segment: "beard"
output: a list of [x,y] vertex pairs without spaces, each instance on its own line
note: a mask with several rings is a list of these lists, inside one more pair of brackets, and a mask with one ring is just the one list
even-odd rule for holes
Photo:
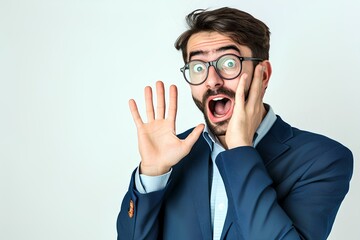
[[226,96],[230,99],[234,99],[235,97],[235,92],[229,89],[225,88],[221,88],[215,91],[211,90],[210,89],[205,92],[201,101],[193,96],[192,97],[195,104],[203,114],[206,124],[211,132],[215,135],[218,136],[222,136],[226,134],[227,125],[230,119],[227,119],[223,121],[219,122],[213,124],[209,119],[208,114],[209,106],[206,106],[207,100],[210,96],[221,94],[227,95]]

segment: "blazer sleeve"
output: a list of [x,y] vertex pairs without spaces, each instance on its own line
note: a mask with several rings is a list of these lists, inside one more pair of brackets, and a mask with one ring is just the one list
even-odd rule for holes
[[118,216],[117,222],[117,226],[118,240],[147,239],[151,240],[158,239],[159,233],[159,220],[158,216],[161,209],[162,202],[166,188],[162,190],[144,194],[140,194],[136,189],[135,184],[135,171],[134,171],[131,179],[128,191],[123,199],[120,212]]
[[228,197],[228,214],[231,215],[236,228],[237,234],[242,236],[246,239],[282,239],[290,240],[295,239],[312,239],[317,240],[326,239],[331,229],[337,211],[348,189],[352,171],[352,156],[350,151],[343,147],[339,149],[333,149],[327,153],[322,153],[318,159],[313,159],[301,169],[294,170],[295,173],[291,176],[292,180],[284,179],[292,183],[291,189],[283,199],[279,200],[273,185],[273,180],[269,175],[260,155],[254,147],[239,147],[220,153],[216,159],[216,163],[223,179]]

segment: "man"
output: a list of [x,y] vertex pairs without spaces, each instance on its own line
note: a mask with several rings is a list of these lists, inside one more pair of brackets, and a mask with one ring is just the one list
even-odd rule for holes
[[118,239],[244,239],[248,240],[259,239],[327,239],[339,207],[349,188],[349,183],[352,173],[352,154],[348,149],[337,142],[326,137],[294,128],[277,116],[269,105],[262,102],[272,71],[269,60],[269,29],[264,23],[244,12],[229,8],[222,8],[210,11],[196,10],[187,16],[189,29],[176,40],[175,47],[182,51],[185,65],[181,70],[190,87],[195,104],[203,112],[206,124],[202,124],[177,136],[175,132],[175,121],[177,109],[177,90],[175,86],[170,87],[168,112],[166,116],[163,82],[156,82],[157,103],[154,109],[152,88],[145,87],[146,112],[147,122],[142,120],[134,100],[129,101],[130,110],[137,128],[139,149],[141,160],[140,166],[133,173],[128,192],[123,200],[117,224]]

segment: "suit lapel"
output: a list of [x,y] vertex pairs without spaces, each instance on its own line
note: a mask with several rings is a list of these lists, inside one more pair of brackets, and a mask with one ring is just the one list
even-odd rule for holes
[[291,126],[283,121],[278,115],[277,119],[274,124],[269,131],[259,143],[256,148],[259,152],[264,162],[265,166],[277,158],[290,148],[285,142],[294,136],[293,134]]

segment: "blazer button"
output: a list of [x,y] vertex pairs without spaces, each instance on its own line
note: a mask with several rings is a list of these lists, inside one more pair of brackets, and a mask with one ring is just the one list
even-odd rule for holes
[[128,214],[129,218],[132,218],[134,215],[134,204],[133,200],[130,200]]

